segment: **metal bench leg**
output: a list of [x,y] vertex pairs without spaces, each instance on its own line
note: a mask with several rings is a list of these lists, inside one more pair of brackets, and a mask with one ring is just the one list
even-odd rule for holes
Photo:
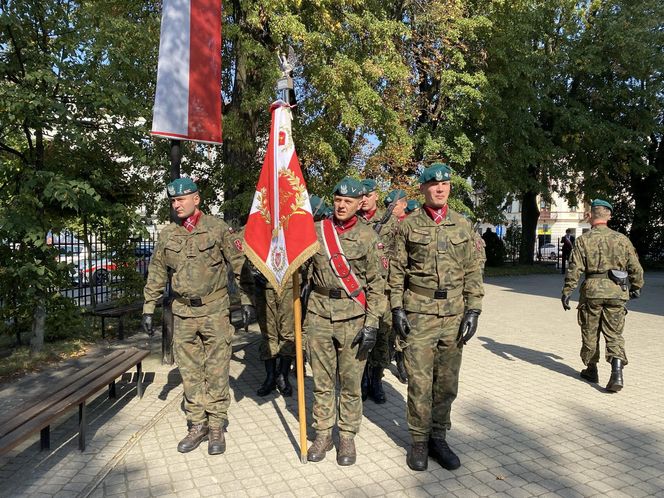
[[86,404],[84,400],[83,402],[79,404],[79,450],[84,452],[86,445],[86,437],[87,417],[87,413]]
[[103,338],[105,338],[105,317],[102,316],[101,319],[102,337]]
[[142,362],[137,363],[137,392],[139,396],[139,398],[142,398],[143,394],[142,372]]
[[45,428],[41,429],[40,440],[40,448],[42,451],[45,450],[50,450],[50,426],[46,426]]
[[119,326],[118,335],[119,340],[123,340],[124,338],[124,315],[120,315],[119,318]]
[[116,388],[116,384],[114,379],[109,385],[109,399],[117,399]]

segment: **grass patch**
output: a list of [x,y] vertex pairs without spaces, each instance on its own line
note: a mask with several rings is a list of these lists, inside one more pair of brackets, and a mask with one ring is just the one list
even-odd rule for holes
[[484,276],[488,278],[493,277],[516,276],[539,274],[560,274],[561,270],[556,268],[554,264],[537,264],[529,265],[519,264],[515,265],[507,264],[500,267],[485,267]]
[[24,375],[30,372],[39,371],[51,365],[61,361],[82,356],[86,353],[91,342],[81,339],[70,339],[51,343],[45,343],[42,352],[35,354],[30,354],[30,346],[21,346],[14,349],[10,355],[4,358],[0,359],[0,383],[6,382]]

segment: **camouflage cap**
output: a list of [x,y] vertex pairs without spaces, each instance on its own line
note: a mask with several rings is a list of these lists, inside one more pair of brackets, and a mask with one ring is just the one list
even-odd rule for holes
[[189,178],[178,178],[167,185],[167,193],[169,197],[173,197],[182,196],[194,193],[198,191],[197,185]]
[[450,181],[452,174],[451,168],[447,164],[441,163],[433,163],[432,165],[422,171],[421,175],[419,177],[419,183],[422,184],[432,181],[441,182]]
[[613,211],[613,206],[608,202],[604,200],[600,199],[594,199],[591,203],[591,207],[602,206],[607,208],[612,211]]
[[415,210],[420,208],[421,206],[420,202],[414,199],[408,200],[405,212],[408,213],[415,211]]
[[361,182],[364,187],[367,194],[376,190],[377,186],[377,184],[376,180],[372,179],[365,179],[361,181]]
[[348,197],[359,197],[365,195],[365,189],[361,182],[355,178],[349,177],[344,177],[340,182],[336,184],[333,190],[333,194]]
[[328,208],[324,200],[316,195],[310,195],[309,198],[313,217],[319,216],[323,216]]
[[384,200],[385,207],[396,201],[400,199],[405,199],[406,197],[406,192],[401,189],[397,189],[392,191],[388,194]]

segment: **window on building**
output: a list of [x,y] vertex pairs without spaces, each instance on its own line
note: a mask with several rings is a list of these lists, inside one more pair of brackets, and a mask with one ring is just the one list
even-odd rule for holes
[[512,213],[512,203],[511,203],[507,205],[506,212],[508,213]]

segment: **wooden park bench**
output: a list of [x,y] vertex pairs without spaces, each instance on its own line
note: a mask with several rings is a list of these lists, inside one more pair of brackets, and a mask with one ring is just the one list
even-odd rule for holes
[[134,367],[137,367],[137,392],[140,399],[143,395],[142,374],[142,361],[149,355],[148,351],[131,348],[126,349],[113,351],[104,356],[94,360],[92,364],[57,383],[44,394],[29,400],[10,412],[0,414],[0,456],[9,451],[38,431],[41,433],[41,450],[50,449],[50,425],[73,407],[78,405],[79,413],[78,444],[80,451],[85,450],[87,421],[86,412],[86,400],[108,385],[109,398],[116,399],[115,380]]
[[88,312],[94,316],[97,316],[101,318],[101,322],[102,338],[105,338],[105,318],[114,318],[118,319],[118,339],[123,340],[124,338],[124,317],[129,314],[143,309],[143,302],[135,302],[127,305],[118,305],[114,304],[106,305],[91,309]]

